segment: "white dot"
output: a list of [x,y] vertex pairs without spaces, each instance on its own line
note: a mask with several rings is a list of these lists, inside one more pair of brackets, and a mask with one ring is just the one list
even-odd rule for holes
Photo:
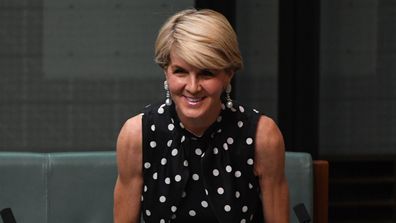
[[176,156],[178,154],[178,150],[177,149],[173,149],[171,153],[173,155],[171,156]]
[[235,175],[236,178],[239,178],[241,176],[241,172],[240,171],[236,171],[234,175]]
[[246,223],[246,219],[243,219],[239,222],[242,223]]
[[177,207],[176,206],[172,206],[171,209],[171,210],[174,214],[177,210]]
[[141,199],[142,202],[144,200],[144,196],[142,194]]
[[253,139],[251,138],[247,138],[246,141],[247,144],[250,145],[253,143]]
[[153,179],[156,180],[157,180],[158,176],[157,172],[156,171],[153,175]]
[[186,167],[188,167],[188,161],[186,160],[184,160],[183,165]]
[[171,182],[170,178],[168,177],[166,178],[165,179],[165,184],[170,184]]
[[164,112],[164,110],[161,106],[158,110],[158,114],[163,114]]
[[172,140],[170,140],[167,142],[167,146],[170,147],[171,147],[172,144]]
[[195,154],[200,156],[201,154],[202,156],[202,150],[198,148],[195,150]]
[[178,182],[182,181],[181,180],[181,176],[180,175],[176,175],[175,177],[175,181]]
[[160,223],[165,223],[165,221],[166,220],[162,219],[161,218]]
[[163,203],[166,201],[166,197],[164,196],[160,196],[159,200],[162,204]]
[[223,194],[224,193],[224,189],[221,187],[220,186],[217,190],[218,194]]
[[150,210],[146,210],[146,215],[148,216],[152,215],[151,214]]
[[243,127],[243,122],[242,121],[238,121],[237,125],[238,125],[239,128]]
[[215,169],[213,171],[213,175],[216,176],[220,175],[219,174],[219,170]]
[[243,113],[245,111],[243,107],[241,106],[239,106],[240,113],[241,111]]
[[148,191],[147,190],[147,186],[145,184],[144,188],[144,192]]
[[221,106],[222,110],[225,110],[226,107],[222,102]]
[[235,197],[238,198],[240,197],[240,192],[238,191],[235,192]]
[[155,141],[151,141],[150,143],[150,147],[153,148],[155,148],[157,144],[156,143]]
[[218,148],[215,147],[213,150],[214,155],[215,154],[218,154],[219,151]]
[[217,133],[221,133],[222,131],[222,129],[219,129],[218,128]]
[[259,111],[255,109],[253,109],[254,112],[259,113]]
[[248,166],[249,165],[253,165],[254,162],[252,158],[249,158],[247,161]]
[[196,214],[197,213],[193,210],[190,210],[189,213],[190,216],[195,216]]
[[228,139],[227,137],[227,143],[231,145],[231,143],[232,145],[234,141],[233,138],[229,137]]
[[176,217],[176,215],[174,213],[171,217],[171,219],[175,219]]
[[243,206],[242,209],[243,214],[244,213],[247,212],[248,208],[247,206]]
[[205,190],[205,194],[208,195],[208,192],[206,188]]
[[229,144],[225,143],[223,145],[224,150],[228,150],[228,145]]
[[199,181],[199,175],[197,174],[193,174],[192,176],[193,180],[197,181],[198,179]]
[[174,128],[174,124],[169,124],[168,127],[168,128],[171,132]]
[[225,211],[228,212],[231,210],[231,206],[229,205],[225,205],[224,208]]
[[144,165],[145,168],[147,169],[151,167],[151,164],[148,162],[147,161]]
[[181,139],[181,142],[184,142],[185,140],[185,136],[183,135]]
[[208,207],[208,203],[206,201],[202,201],[201,203],[202,207],[207,208]]
[[151,126],[151,130],[154,131],[155,131],[156,128],[154,124],[152,125]]
[[220,116],[217,118],[217,122],[221,122],[222,118],[222,116]]
[[184,126],[182,122],[179,123],[179,124],[181,128],[184,128]]
[[164,165],[167,163],[167,159],[166,158],[162,158],[161,160],[161,164]]
[[185,198],[187,195],[187,194],[184,190],[181,196],[183,197],[181,198]]
[[229,174],[232,170],[232,167],[229,165],[226,166],[226,170]]
[[250,216],[250,220],[252,221],[254,216],[253,215],[252,213]]
[[249,188],[252,189],[253,187],[253,186],[250,182],[249,184]]

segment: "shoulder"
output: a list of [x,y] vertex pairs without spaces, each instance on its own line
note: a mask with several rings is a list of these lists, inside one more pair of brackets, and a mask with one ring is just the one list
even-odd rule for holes
[[280,171],[282,172],[284,167],[285,151],[283,137],[278,127],[274,121],[270,118],[266,116],[260,116],[258,123],[256,134],[255,157],[255,171],[256,175],[269,174],[275,174]]
[[272,152],[267,150],[274,150],[278,151],[283,149],[284,146],[283,141],[283,137],[276,123],[270,118],[262,115],[259,119],[258,121],[256,134],[256,138],[257,140],[256,145],[257,149],[261,150],[265,150],[264,152]]
[[127,120],[121,129],[117,141],[117,162],[120,175],[126,174],[127,175],[140,173],[139,172],[142,161],[142,118],[143,114],[139,114]]
[[125,152],[124,149],[132,148],[136,143],[141,142],[142,128],[142,114],[139,114],[127,120],[124,124],[120,131],[117,142],[117,152]]

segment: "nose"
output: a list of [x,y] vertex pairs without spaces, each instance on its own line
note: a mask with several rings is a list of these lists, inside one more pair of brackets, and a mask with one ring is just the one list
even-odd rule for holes
[[201,84],[199,78],[198,79],[197,75],[192,74],[192,76],[190,73],[188,80],[187,79],[186,89],[189,93],[193,94],[198,93],[201,89]]

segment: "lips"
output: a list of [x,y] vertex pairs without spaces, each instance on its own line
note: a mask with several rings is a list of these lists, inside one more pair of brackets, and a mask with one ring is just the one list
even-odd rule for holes
[[185,98],[189,104],[195,105],[202,101],[204,98],[205,97],[191,97],[185,96]]

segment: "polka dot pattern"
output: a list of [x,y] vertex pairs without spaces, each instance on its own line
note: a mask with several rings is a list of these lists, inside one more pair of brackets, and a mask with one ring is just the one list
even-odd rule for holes
[[242,223],[251,222],[255,217],[254,213],[260,213],[261,207],[258,202],[259,192],[257,181],[253,173],[255,129],[260,115],[258,111],[239,105],[235,102],[233,108],[226,108],[223,103],[221,112],[212,126],[208,128],[203,137],[197,137],[188,132],[178,118],[175,111],[174,105],[168,106],[164,104],[158,105],[152,105],[146,108],[143,117],[143,132],[144,136],[143,157],[143,170],[144,186],[141,198],[143,219],[148,222],[157,222],[164,223],[176,218],[178,222],[188,222],[188,219],[207,219],[211,221],[216,219],[213,209],[221,222]]

